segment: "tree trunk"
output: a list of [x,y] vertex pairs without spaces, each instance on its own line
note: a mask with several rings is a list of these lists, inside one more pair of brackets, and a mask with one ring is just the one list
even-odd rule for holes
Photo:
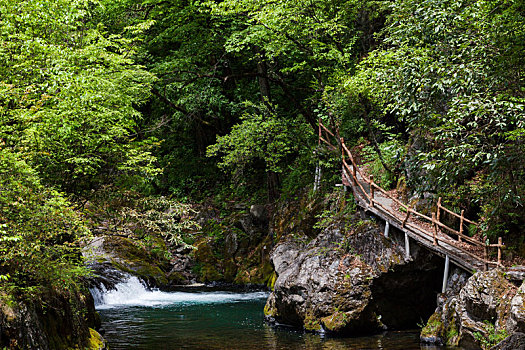
[[[267,65],[264,59],[264,55],[258,50],[257,51],[258,60],[257,62],[258,82],[261,95],[261,99],[268,109],[267,111],[263,111],[265,120],[268,116],[268,113],[272,110],[271,105],[271,96],[270,83],[268,77],[268,70]],[[280,195],[279,191],[280,183],[279,174],[270,170],[266,171],[267,182],[267,186],[268,198],[269,202],[273,202],[278,199]],[[271,135],[268,137],[271,138]]]

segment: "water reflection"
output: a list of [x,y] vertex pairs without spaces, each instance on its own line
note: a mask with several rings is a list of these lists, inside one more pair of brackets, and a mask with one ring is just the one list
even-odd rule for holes
[[[166,293],[148,291],[133,283],[122,290],[125,294],[100,295],[97,303],[105,331],[105,337],[109,342],[111,349],[230,349],[310,350],[383,349],[395,350],[400,349],[422,349],[433,350],[441,348],[420,345],[418,332],[392,332],[375,336],[352,338],[337,338],[323,337],[313,334],[308,334],[290,329],[272,328],[263,322],[263,310],[266,294],[256,293],[241,294],[237,293]],[[133,293],[128,287],[135,288]]]

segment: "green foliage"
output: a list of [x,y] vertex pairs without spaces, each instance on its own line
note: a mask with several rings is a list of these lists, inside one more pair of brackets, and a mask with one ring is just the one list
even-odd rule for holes
[[[311,132],[304,124],[290,122],[283,118],[279,118],[275,113],[271,113],[264,105],[260,111],[243,117],[240,123],[234,126],[229,134],[217,138],[217,143],[208,148],[207,156],[214,156],[220,153],[224,154],[219,166],[225,168],[241,171],[257,159],[264,160],[265,170],[279,173],[283,172],[283,159],[305,146],[305,141]],[[297,124],[302,128],[297,131]]]
[[1,289],[17,294],[37,296],[42,286],[65,286],[76,283],[79,277],[88,273],[83,267],[78,241],[88,234],[88,230],[79,216],[71,208],[67,200],[59,193],[42,185],[36,173],[27,163],[5,148],[0,148],[0,186],[2,190],[0,196],[0,238],[0,273],[3,277]]
[[138,174],[143,177],[150,178],[159,172],[154,165],[150,142],[143,142],[132,137],[141,114],[136,110],[149,96],[149,87],[153,80],[153,76],[135,64],[128,57],[133,49],[132,43],[119,36],[106,34],[103,27],[92,21],[92,10],[95,4],[87,1],[3,1],[0,5],[0,44],[0,138],[9,147],[21,153],[37,169],[44,180],[69,192],[84,195],[100,184],[108,183],[123,174]]
[[[380,186],[388,190],[392,188],[396,185],[394,176],[391,172],[385,168],[380,160],[379,156],[373,148],[372,146],[367,145],[362,150],[362,154],[363,159],[366,163],[368,172],[374,176],[374,181]],[[390,169],[394,169],[396,166],[404,156],[404,149],[402,144],[399,140],[393,139],[392,140],[383,142],[379,147],[382,156]]]
[[522,180],[525,173],[523,139],[525,132],[525,103],[523,79],[521,72],[524,62],[523,2],[519,1],[497,2],[480,0],[464,1],[435,1],[421,2],[409,0],[391,2],[386,26],[382,33],[384,40],[382,47],[372,52],[360,63],[356,74],[347,80],[346,85],[351,101],[358,104],[360,95],[370,102],[370,116],[377,124],[394,125],[409,137],[413,147],[405,163],[406,170],[412,174],[407,183],[419,192],[432,191],[455,198],[460,197],[462,206],[482,207],[481,213],[491,234],[513,230],[523,224],[523,199],[525,188]]
[[84,210],[87,217],[96,225],[103,223],[104,232],[110,235],[116,235],[128,237],[143,245],[154,246],[157,240],[164,241],[173,246],[186,245],[187,236],[190,232],[200,228],[193,218],[195,212],[190,205],[181,203],[163,196],[144,196],[139,193],[131,191],[123,191],[119,189],[109,188],[103,191],[99,190],[97,194]]
[[125,207],[121,208],[118,217],[120,221],[114,226],[114,230],[125,232],[140,239],[146,239],[151,236],[156,237],[162,237],[169,243],[173,245],[186,245],[182,237],[184,232],[200,228],[190,217],[195,213],[189,205],[185,204],[162,197],[147,197],[136,200],[130,207]]
[[485,350],[490,349],[509,336],[509,335],[505,329],[506,328],[496,329],[495,325],[485,319],[484,324],[485,335],[479,332],[475,332],[474,335],[475,339],[480,343],[481,347]]

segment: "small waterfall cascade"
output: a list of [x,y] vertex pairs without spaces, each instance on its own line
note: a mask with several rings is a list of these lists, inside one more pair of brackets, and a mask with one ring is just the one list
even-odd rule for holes
[[264,299],[268,296],[267,292],[236,293],[230,292],[166,292],[155,289],[148,289],[136,276],[127,276],[124,281],[116,284],[112,290],[108,290],[102,285],[97,288],[90,289],[92,295],[97,309],[103,309],[129,307],[161,307],[175,304],[184,305],[201,304],[224,303],[230,303],[250,300],[255,299]]

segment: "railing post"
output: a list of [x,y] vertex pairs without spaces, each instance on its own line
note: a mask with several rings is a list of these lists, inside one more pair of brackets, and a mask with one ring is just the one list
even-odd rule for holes
[[436,213],[438,223],[439,221],[440,223],[440,219],[441,205],[442,197],[439,197],[438,199]]
[[402,226],[404,228],[409,218],[411,211],[411,207],[409,207],[411,206],[407,207],[407,214],[403,221]]
[[320,146],[321,142],[322,133],[321,122],[321,118],[319,118],[318,121],[318,143]]
[[373,207],[374,207],[374,184],[373,175],[370,175],[370,206]]
[[432,213],[432,222],[434,230],[433,231],[433,245],[437,246],[438,245],[437,236],[437,229],[436,218],[436,214],[434,213]]
[[502,256],[502,245],[503,247],[502,237],[499,237],[498,240],[498,265],[501,266],[502,266],[501,260]]
[[485,240],[484,253],[484,259],[485,271],[488,271],[488,245],[486,241]]
[[461,242],[462,240],[462,239],[461,235],[463,234],[464,218],[464,210],[461,210],[460,225],[459,231],[460,235],[458,237],[458,241]]

